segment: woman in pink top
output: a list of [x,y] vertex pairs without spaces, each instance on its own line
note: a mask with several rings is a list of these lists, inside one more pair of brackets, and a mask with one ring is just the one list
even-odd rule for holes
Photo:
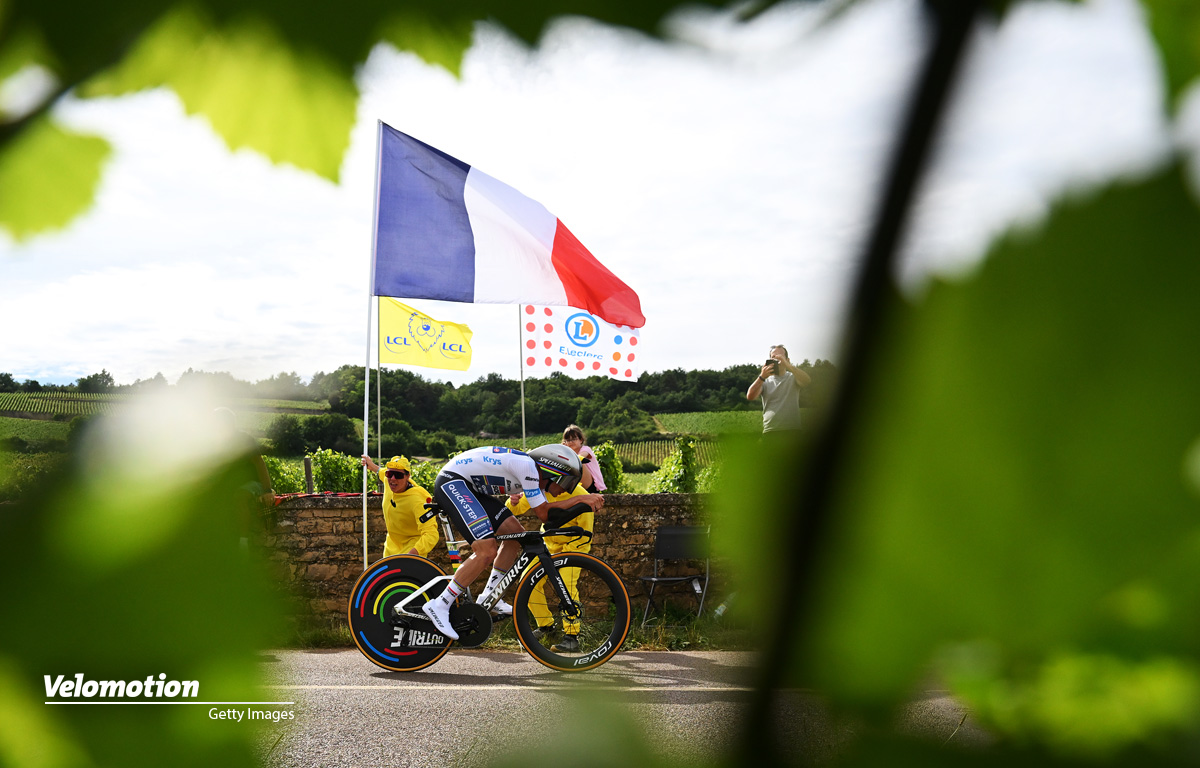
[[592,449],[585,444],[586,438],[580,427],[573,424],[567,427],[563,433],[562,444],[568,447],[579,455],[582,464],[583,474],[580,484],[590,493],[600,493],[607,490],[599,464]]

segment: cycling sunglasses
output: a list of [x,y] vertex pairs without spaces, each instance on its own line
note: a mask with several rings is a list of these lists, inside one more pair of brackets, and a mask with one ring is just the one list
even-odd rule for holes
[[385,473],[387,478],[392,479],[403,479],[407,476],[406,472],[398,470],[390,470]]

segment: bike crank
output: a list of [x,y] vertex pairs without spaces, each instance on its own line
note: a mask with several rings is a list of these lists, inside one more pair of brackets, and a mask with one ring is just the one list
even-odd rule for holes
[[473,648],[483,644],[491,634],[492,628],[492,620],[487,610],[475,603],[467,603],[462,605],[455,605],[450,608],[449,617],[451,626],[459,635],[459,644],[464,647]]

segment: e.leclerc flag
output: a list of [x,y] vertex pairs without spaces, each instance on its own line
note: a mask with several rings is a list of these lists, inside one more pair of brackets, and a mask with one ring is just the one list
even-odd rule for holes
[[473,167],[380,122],[380,137],[373,287],[374,295],[476,303],[531,303],[581,308],[611,323],[640,328],[645,322],[637,294],[599,262],[552,213],[539,203]]
[[590,313],[571,307],[525,305],[522,310],[522,335],[524,339],[524,362],[526,372],[532,375],[547,375],[556,371],[578,379],[599,374],[621,380],[636,380],[643,369],[640,345],[640,329],[608,323]]
[[379,302],[379,362],[387,364],[402,364],[452,370],[468,370],[471,361],[472,351],[469,343],[473,333],[467,325],[441,322],[409,306],[390,298],[380,297]]

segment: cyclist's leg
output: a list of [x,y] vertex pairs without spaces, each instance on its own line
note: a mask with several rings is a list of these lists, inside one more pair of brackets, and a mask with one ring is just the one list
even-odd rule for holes
[[[519,542],[515,540],[505,540],[500,545],[497,553],[493,560],[491,573],[485,586],[478,596],[476,602],[484,603],[491,597],[494,589],[512,566],[521,550]],[[506,507],[497,516],[500,522],[496,529],[499,534],[512,534],[521,533],[524,529]],[[511,606],[501,600],[492,609],[506,615],[511,613]]]
[[441,595],[422,606],[422,610],[442,633],[454,639],[458,639],[457,632],[451,628],[449,617],[450,606],[495,558],[497,547],[494,530],[495,522],[486,500],[494,501],[488,496],[478,493],[467,479],[451,473],[437,476],[433,496],[455,528],[472,547],[472,555],[459,567]]

